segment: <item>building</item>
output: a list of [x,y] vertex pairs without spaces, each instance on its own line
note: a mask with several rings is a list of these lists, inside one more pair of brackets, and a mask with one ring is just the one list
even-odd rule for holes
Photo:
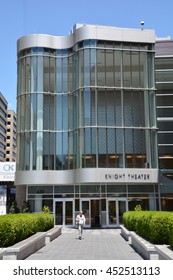
[[4,162],[8,161],[13,162],[16,160],[16,115],[14,111],[12,110],[8,110],[8,103],[3,94],[1,92],[0,95],[0,162]]
[[160,190],[161,204],[161,208],[168,211],[173,211],[173,189],[172,185],[173,181],[173,40],[167,39],[163,39],[156,42],[156,58],[155,62],[156,76],[156,89],[157,87],[156,95],[157,115],[158,137],[158,144],[159,164],[160,174],[159,178]]
[[5,162],[6,160],[6,133],[7,115],[7,109],[8,103],[7,101],[1,92],[0,93],[0,162]]
[[16,167],[15,161],[16,157],[15,153],[16,145],[16,115],[14,111],[8,110],[8,103],[2,93],[0,93],[0,215],[8,213],[8,209],[11,203],[15,198],[14,177],[14,175]]
[[8,110],[7,113],[7,132],[6,149],[6,161],[13,162],[17,161],[16,160],[16,115],[14,111],[12,110]]
[[160,191],[158,181],[158,161],[155,88],[155,32],[151,30],[126,29],[106,26],[86,25],[76,24],[69,36],[58,37],[38,34],[25,36],[19,39],[17,44],[18,60],[17,126],[17,140],[18,144],[15,181],[17,202],[20,207],[25,200],[29,200],[32,212],[40,212],[44,205],[49,206],[55,217],[55,224],[61,224],[71,226],[75,224],[75,217],[79,210],[83,209],[86,217],[88,227],[107,227],[118,226],[122,221],[122,215],[127,209],[132,210],[139,203],[144,210],[151,210],[162,209],[159,197]]

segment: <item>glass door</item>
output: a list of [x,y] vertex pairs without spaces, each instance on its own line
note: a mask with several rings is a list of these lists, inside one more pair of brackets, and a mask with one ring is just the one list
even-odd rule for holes
[[124,212],[128,211],[127,210],[127,205],[128,207],[127,202],[128,201],[120,200],[119,200],[117,201],[118,205],[118,222],[119,226],[121,224],[123,224],[123,216]]
[[86,199],[81,199],[81,203],[80,208],[83,212],[84,216],[85,214],[86,222],[86,227],[90,227],[91,225],[91,207],[90,200]]
[[110,226],[117,225],[117,212],[116,201],[114,200],[108,200],[108,225]]
[[123,223],[123,213],[127,211],[128,205],[127,199],[121,199],[109,198],[107,202],[107,211],[108,215],[107,216],[107,225],[110,226],[114,226],[116,227]]
[[55,212],[54,210],[55,216],[55,225],[62,225],[63,223],[63,201],[56,201],[55,204]]
[[54,211],[55,225],[62,225],[73,226],[74,224],[74,200],[72,199],[56,199],[54,202]]
[[88,199],[82,198],[81,201],[80,208],[83,212],[85,216],[86,220],[86,226],[89,227],[94,227],[96,228],[101,226],[101,200],[97,198]]

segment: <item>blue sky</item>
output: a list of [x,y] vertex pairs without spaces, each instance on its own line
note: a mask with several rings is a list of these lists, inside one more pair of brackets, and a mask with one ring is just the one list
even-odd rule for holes
[[68,35],[72,27],[75,23],[79,23],[105,25],[130,28],[140,28],[140,23],[143,19],[146,29],[155,29],[157,37],[165,37],[170,36],[173,40],[173,18],[172,14],[173,10],[173,0],[166,0],[162,1],[156,0],[104,0],[68,0],[64,1],[56,0],[0,0],[0,79],[0,90],[8,101],[10,109],[16,110],[17,69],[16,44],[17,39],[25,35],[35,33],[43,33],[60,36]]

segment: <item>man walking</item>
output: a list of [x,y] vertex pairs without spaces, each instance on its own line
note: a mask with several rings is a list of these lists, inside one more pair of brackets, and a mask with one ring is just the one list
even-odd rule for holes
[[83,211],[80,211],[76,218],[76,224],[78,225],[79,239],[81,240],[82,239],[83,227],[85,225],[85,221],[86,221],[85,217],[83,213]]

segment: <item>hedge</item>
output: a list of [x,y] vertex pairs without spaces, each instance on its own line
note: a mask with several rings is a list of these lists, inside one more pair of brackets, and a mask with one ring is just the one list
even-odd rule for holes
[[9,214],[1,216],[0,217],[0,247],[6,247],[11,246],[20,241],[38,232],[46,231],[54,226],[54,219],[52,214],[45,214],[41,213],[39,214],[24,213],[20,214]]
[[173,248],[173,212],[153,211],[129,211],[124,213],[123,218],[124,225],[127,229],[131,231],[135,231],[137,234],[151,242],[155,244],[167,244],[172,246]]

